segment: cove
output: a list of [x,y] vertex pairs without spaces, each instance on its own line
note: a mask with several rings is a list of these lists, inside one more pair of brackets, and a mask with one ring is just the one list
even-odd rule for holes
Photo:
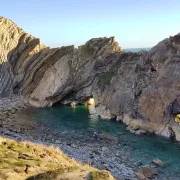
[[[74,108],[70,106],[61,106],[57,105],[50,108],[34,109],[28,109],[21,112],[18,116],[19,121],[23,121],[24,123],[35,124],[33,127],[35,132],[39,132],[44,129],[48,128],[48,133],[51,132],[58,134],[64,133],[68,133],[72,135],[80,135],[81,138],[86,137],[87,141],[91,137],[92,139],[93,131],[106,134],[110,136],[118,138],[118,143],[122,145],[120,151],[126,153],[129,157],[132,161],[146,165],[151,163],[155,159],[160,159],[165,162],[166,166],[160,169],[161,175],[163,174],[163,177],[167,177],[176,179],[180,179],[180,144],[169,140],[165,138],[154,136],[141,135],[137,135],[133,134],[126,130],[126,126],[121,123],[113,121],[103,120],[97,115],[95,110],[93,106],[77,106]],[[46,129],[44,132],[44,136],[46,136]],[[81,139],[78,140],[81,141]]]

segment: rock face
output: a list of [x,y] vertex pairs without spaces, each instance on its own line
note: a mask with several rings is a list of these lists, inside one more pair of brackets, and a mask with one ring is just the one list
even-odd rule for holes
[[128,125],[133,130],[143,129],[149,132],[180,140],[180,129],[179,124],[175,123],[173,119],[180,111],[180,98],[179,94],[180,86],[180,34],[164,40],[154,47],[148,52],[132,53],[122,51],[118,44],[113,37],[107,38],[95,38],[90,40],[84,45],[78,47],[70,46],[51,49],[40,44],[39,40],[20,30],[13,22],[1,17],[0,34],[1,39],[8,37],[7,41],[0,40],[0,53],[1,61],[5,62],[0,65],[0,92],[1,96],[9,95],[13,93],[21,94],[24,98],[24,101],[31,106],[40,107],[51,106],[57,102],[67,102],[76,101],[83,102],[92,96],[95,100],[97,111],[102,118],[109,119],[113,118],[121,121]]
[[[12,53],[10,52],[14,52],[15,49],[18,45],[19,50],[17,51],[22,51],[23,49],[27,49],[27,45],[31,43],[30,54],[28,55],[27,53],[27,56],[31,55],[31,54],[36,52],[41,49],[45,48],[45,46],[40,44],[39,39],[37,39],[30,35],[26,33],[14,23],[10,20],[2,17],[0,17],[0,86],[0,95],[3,96],[7,96],[11,94],[12,94],[14,78],[15,73],[16,73],[12,67],[14,67],[17,62],[13,61],[10,65],[7,55]],[[34,41],[39,42],[39,43],[36,48],[32,45]],[[17,57],[20,54],[16,54]]]
[[0,38],[0,56],[0,62],[6,62],[7,60],[7,55],[11,50],[17,46],[19,38],[24,34],[23,30],[19,28],[16,24],[14,24],[11,20],[0,17],[0,33],[1,31]]

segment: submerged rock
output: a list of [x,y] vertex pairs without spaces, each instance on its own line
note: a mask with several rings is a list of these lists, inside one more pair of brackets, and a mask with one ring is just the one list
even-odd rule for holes
[[158,172],[156,169],[149,167],[141,167],[138,171],[137,176],[139,180],[147,180],[152,179],[156,174],[157,176]]
[[165,163],[159,159],[156,159],[152,161],[153,164],[157,166],[164,167],[165,165]]

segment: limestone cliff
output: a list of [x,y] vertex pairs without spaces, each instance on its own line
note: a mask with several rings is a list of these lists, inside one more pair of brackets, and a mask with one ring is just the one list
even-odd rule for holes
[[[19,48],[25,49],[27,44],[32,41],[35,41],[39,43],[37,48],[31,47],[31,51],[32,50],[29,55],[33,53],[37,52],[41,49],[45,48],[45,46],[41,44],[40,43],[39,39],[37,39],[30,35],[26,33],[14,23],[10,20],[2,17],[0,17],[0,79],[1,83],[0,90],[0,95],[2,96],[6,96],[12,93],[13,81],[14,75],[12,67],[9,63],[7,58],[8,54],[16,48],[18,44],[22,44],[21,45]],[[12,62],[12,64],[15,64],[17,62]]]
[[[94,97],[97,111],[102,118],[109,119],[113,118],[124,122],[132,129],[136,130],[141,128],[153,133],[169,137],[175,132],[176,139],[180,140],[179,124],[174,123],[174,116],[180,112],[179,88],[180,74],[179,76],[180,64],[180,34],[164,40],[154,47],[148,52],[133,53],[121,51],[121,49],[113,37],[107,38],[95,38],[90,40],[84,45],[78,47],[70,46],[50,49],[40,44],[39,40],[21,31],[14,41],[10,38],[8,42],[13,45],[7,47],[3,41],[0,42],[1,52],[1,57],[7,61],[7,67],[0,65],[1,76],[0,83],[0,94],[3,95],[12,92],[22,94],[27,104],[37,107],[51,106],[58,101],[62,102],[76,100],[82,102],[86,100],[90,97]],[[7,29],[17,26],[9,20],[1,18],[1,22],[9,22],[1,24],[0,29]],[[7,37],[11,37],[11,31],[6,30]],[[10,84],[6,83],[7,77],[12,80]],[[0,32],[0,37],[4,35],[4,31]]]
[[[36,38],[26,33],[14,23],[10,20],[2,17],[0,17],[0,53],[0,62],[5,62],[7,61],[7,57],[8,53],[16,47],[18,43],[24,44],[24,47],[28,40],[29,41],[30,41]],[[45,47],[46,46],[40,45],[41,47]],[[20,41],[21,38],[21,43]]]

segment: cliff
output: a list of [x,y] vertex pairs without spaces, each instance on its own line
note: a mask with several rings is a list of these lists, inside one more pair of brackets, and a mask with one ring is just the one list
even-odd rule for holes
[[[95,100],[97,113],[103,118],[120,120],[129,126],[129,128],[134,130],[143,129],[149,132],[180,140],[179,124],[174,122],[174,118],[180,111],[179,88],[180,74],[179,76],[180,64],[180,34],[166,39],[155,46],[148,52],[132,53],[122,51],[118,44],[113,37],[107,38],[95,38],[90,40],[84,45],[78,47],[70,46],[51,49],[40,44],[39,40],[21,31],[16,31],[15,39],[8,38],[11,45],[7,47],[5,42],[1,41],[0,46],[4,63],[0,67],[1,77],[0,82],[1,86],[0,91],[1,96],[9,95],[14,93],[20,94],[24,97],[24,101],[31,106],[38,107],[52,106],[55,102],[76,101],[83,102],[92,96]],[[1,24],[0,29],[8,29],[12,26],[18,28],[11,21],[1,17]],[[0,31],[0,37],[7,33],[6,36],[11,37],[10,31]]]
[[[26,33],[14,23],[10,20],[2,17],[0,17],[0,79],[1,83],[0,90],[0,95],[3,96],[7,96],[12,93],[12,89],[13,85],[12,85],[14,77],[14,73],[12,69],[12,67],[9,63],[7,58],[8,54],[16,48],[18,44],[22,44],[21,45],[19,48],[25,49],[26,48],[26,44],[32,42],[36,41],[37,46],[35,47],[32,46],[32,51],[36,51],[37,52],[41,49],[45,48],[45,46],[41,44],[40,45],[40,40]],[[30,54],[35,52],[30,52]]]

